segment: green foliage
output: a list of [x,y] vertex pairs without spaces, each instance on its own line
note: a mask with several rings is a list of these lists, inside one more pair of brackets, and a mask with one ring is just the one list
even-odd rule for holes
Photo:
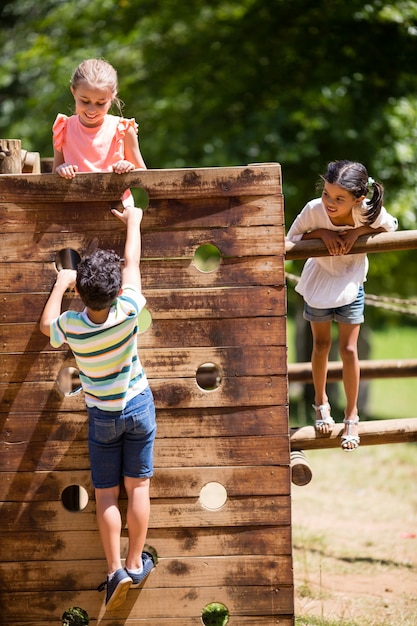
[[206,606],[203,611],[202,615],[202,619],[204,626],[226,626],[229,620],[229,616],[227,608],[221,603],[214,602]]
[[[309,450],[308,458],[313,470],[313,479],[308,486],[292,488],[293,560],[297,612],[296,626],[415,626],[416,621],[414,580],[416,571],[414,524],[417,501],[415,490],[410,489],[415,477],[415,443],[398,443],[360,447],[354,460],[337,449]],[[336,473],[338,477],[343,477],[330,492],[327,488],[329,477]],[[352,502],[355,502],[355,527],[359,531],[351,535]],[[383,597],[375,593],[375,589],[387,589],[391,590]],[[403,582],[399,587],[389,585],[388,580]]]
[[62,626],[88,626],[89,622],[89,618],[87,613],[84,609],[77,607],[72,607],[65,611],[62,618]]
[[[252,162],[278,162],[282,163],[287,226],[315,192],[316,181],[329,160],[344,158],[364,161],[371,175],[386,185],[386,207],[399,217],[402,228],[417,228],[417,201],[415,191],[417,180],[417,75],[414,68],[417,51],[417,1],[346,0],[291,0],[192,0],[183,4],[169,0],[59,0],[8,0],[0,10],[0,137],[22,139],[24,148],[52,156],[51,127],[58,112],[70,114],[74,107],[68,84],[73,71],[81,60],[91,56],[107,58],[118,70],[125,116],[138,119],[142,153],[149,168],[241,165]],[[389,272],[378,254],[372,261],[374,281],[403,295],[415,293],[415,279],[412,266],[401,264],[402,284],[393,281],[403,253],[398,253]]]
[[[370,413],[373,419],[400,418],[408,418],[415,417],[415,379],[406,377],[404,378],[377,379],[370,381],[370,395],[369,399]],[[415,342],[416,330],[415,326],[407,326],[404,321],[399,327],[385,325],[385,327],[373,332],[371,336],[372,346],[370,358],[374,360],[383,360],[396,359],[400,361],[415,358]]]

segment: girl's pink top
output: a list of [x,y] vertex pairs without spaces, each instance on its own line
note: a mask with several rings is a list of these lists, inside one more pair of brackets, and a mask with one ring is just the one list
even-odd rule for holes
[[73,165],[78,165],[78,172],[107,172],[112,171],[112,166],[117,162],[124,159],[124,138],[129,127],[133,128],[138,133],[138,126],[134,118],[128,119],[107,114],[104,118],[102,125],[95,127],[88,127],[81,124],[77,114],[69,117],[63,114],[58,114],[53,126],[53,142],[54,148],[63,153],[64,161]]

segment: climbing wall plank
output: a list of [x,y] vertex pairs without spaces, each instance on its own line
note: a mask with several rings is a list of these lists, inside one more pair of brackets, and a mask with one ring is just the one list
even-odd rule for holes
[[[260,164],[242,167],[139,171],[120,176],[112,174],[79,174],[70,182],[52,174],[0,175],[0,235],[3,243],[0,264],[0,451],[3,461],[0,470],[1,541],[0,574],[1,625],[42,626],[59,623],[66,608],[78,606],[87,611],[91,624],[140,626],[188,626],[201,624],[203,607],[213,602],[223,603],[229,611],[229,626],[289,626],[294,623],[293,604],[286,328],[284,216],[280,165]],[[38,321],[54,280],[54,272],[62,250],[73,250],[81,256],[101,246],[123,254],[125,229],[110,213],[127,188],[137,188],[150,199],[142,223],[142,279],[151,325],[139,338],[141,356],[156,400],[158,429],[155,451],[155,474],[151,486],[151,518],[147,542],[158,554],[159,562],[141,590],[130,590],[126,603],[114,613],[105,613],[104,597],[95,590],[105,575],[106,567],[96,525],[94,495],[89,473],[86,414],[82,394],[66,396],[56,383],[61,371],[76,364],[66,346],[54,351],[39,330]],[[207,243],[219,250],[218,266],[208,269],[199,267],[198,248]],[[216,484],[226,496],[218,507],[204,501],[205,485]],[[66,295],[64,307],[83,307],[73,292]],[[123,528],[122,553],[127,553],[127,528]],[[121,509],[125,520],[126,498],[122,490]],[[66,507],[75,495],[75,511]]]

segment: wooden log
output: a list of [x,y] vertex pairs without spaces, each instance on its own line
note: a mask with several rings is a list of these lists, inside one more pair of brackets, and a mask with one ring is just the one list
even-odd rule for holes
[[39,174],[41,173],[41,169],[40,152],[29,152],[25,150],[22,150],[21,155],[21,169],[22,173]]
[[303,486],[307,484],[311,481],[312,477],[312,472],[311,468],[303,451],[299,450],[293,450],[290,455],[291,475],[291,479],[294,484],[298,486]]
[[[348,254],[352,254],[382,252],[411,249],[417,248],[417,230],[407,230],[409,231],[387,232],[360,236]],[[295,243],[287,241],[285,245],[286,251],[286,260],[304,259],[314,257],[328,256],[328,252],[326,247],[320,239],[313,239],[300,241]]]
[[[368,380],[378,378],[394,378],[417,377],[417,359],[399,359],[397,360],[361,360],[360,363],[361,380]],[[311,362],[288,364],[288,376],[289,382],[303,382],[308,383],[312,382],[312,373]],[[342,380],[342,363],[337,361],[329,362],[328,367],[327,382],[336,382]]]
[[53,167],[53,161],[54,161],[53,157],[41,157],[40,162],[41,169],[41,173],[52,173]]
[[13,174],[21,174],[21,140],[15,139],[0,139],[0,175]]
[[[359,422],[359,426],[360,446],[396,443],[413,442],[417,441],[417,418],[406,418],[404,419],[397,419]],[[298,428],[292,428],[290,434],[290,442],[291,450],[306,450],[336,448],[340,446],[340,439],[344,428],[343,423],[335,425],[330,435],[322,435],[316,432],[313,426],[306,426]]]

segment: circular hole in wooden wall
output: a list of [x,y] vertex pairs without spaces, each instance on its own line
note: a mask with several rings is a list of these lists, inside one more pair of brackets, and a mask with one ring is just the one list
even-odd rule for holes
[[56,383],[61,393],[65,396],[71,396],[76,395],[82,391],[82,387],[80,382],[79,373],[78,369],[74,367],[66,367],[61,369],[56,380]]
[[134,199],[135,206],[144,210],[148,209],[149,203],[149,195],[144,189],[136,187],[130,188],[130,190]]
[[70,248],[60,249],[56,254],[55,261],[56,268],[59,272],[62,269],[76,269],[81,259],[81,258],[78,252]]
[[227,500],[227,492],[225,488],[221,483],[215,482],[210,482],[205,484],[202,488],[200,492],[199,499],[201,506],[206,509],[212,511],[216,511],[221,509],[225,504]]
[[221,385],[222,379],[221,371],[219,367],[213,363],[204,363],[198,367],[196,374],[196,379],[198,386],[202,389],[206,391],[212,391],[216,389]]
[[150,312],[147,308],[143,308],[140,313],[138,317],[138,330],[139,334],[141,334],[145,332],[149,329],[152,324],[152,316]]
[[87,612],[83,609],[79,607],[71,607],[64,612],[62,618],[62,626],[88,626],[89,622],[89,617]]
[[62,503],[65,509],[72,512],[77,512],[81,511],[85,509],[88,503],[88,494],[85,488],[79,485],[73,484],[65,488],[62,493],[61,496]]
[[205,606],[202,612],[202,621],[205,626],[226,626],[229,621],[229,612],[227,608],[224,604],[218,602],[214,602]]
[[155,547],[150,545],[146,543],[144,546],[143,551],[146,552],[151,555],[153,561],[155,566],[158,564],[158,553]]
[[196,249],[194,256],[194,264],[199,271],[207,273],[215,271],[219,267],[221,260],[221,254],[219,249],[215,245],[211,244],[203,244]]

